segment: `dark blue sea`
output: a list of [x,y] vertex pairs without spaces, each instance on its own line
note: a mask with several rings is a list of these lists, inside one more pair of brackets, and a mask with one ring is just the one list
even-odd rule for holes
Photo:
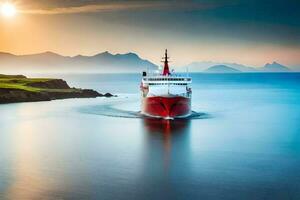
[[119,96],[112,98],[80,99],[59,100],[48,102],[22,103],[0,105],[0,199],[26,200],[81,199],[145,200],[159,199],[250,200],[300,200],[300,73],[246,73],[244,74],[191,74],[193,81],[192,109],[197,115],[188,119],[166,120],[143,118],[138,113],[140,109],[140,74],[57,74],[31,75],[64,78],[71,86],[95,89],[102,93],[110,92]]

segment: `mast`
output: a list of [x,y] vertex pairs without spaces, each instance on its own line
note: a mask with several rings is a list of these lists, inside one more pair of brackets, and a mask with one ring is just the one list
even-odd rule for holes
[[167,48],[165,51],[165,55],[163,63],[164,62],[163,76],[171,75],[170,74],[168,63],[168,59],[169,57],[167,55]]

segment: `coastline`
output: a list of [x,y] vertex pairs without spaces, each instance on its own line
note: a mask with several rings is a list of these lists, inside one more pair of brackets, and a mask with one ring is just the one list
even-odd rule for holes
[[109,93],[102,94],[94,90],[89,89],[73,88],[70,87],[67,82],[61,79],[35,78],[28,78],[22,75],[0,75],[0,104],[14,103],[23,102],[29,102],[48,101],[60,99],[79,98],[85,98],[108,97],[112,97],[115,96]]

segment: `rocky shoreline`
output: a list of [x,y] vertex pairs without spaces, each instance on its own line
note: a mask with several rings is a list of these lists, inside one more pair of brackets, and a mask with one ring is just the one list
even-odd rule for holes
[[81,98],[111,97],[115,96],[109,93],[101,94],[94,90],[89,89],[85,89],[71,88],[67,83],[67,82],[61,79],[31,79],[26,77],[22,75],[11,76],[5,75],[0,75],[0,104],[9,103],[26,102],[49,101],[58,99]]

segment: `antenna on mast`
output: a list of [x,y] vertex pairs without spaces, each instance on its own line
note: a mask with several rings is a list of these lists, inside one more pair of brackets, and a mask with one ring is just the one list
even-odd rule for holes
[[167,54],[167,48],[165,51],[165,57],[163,59],[165,60],[163,61],[164,63],[163,75],[165,75],[163,76],[170,75],[170,73],[168,63],[169,62],[168,59],[169,58]]

